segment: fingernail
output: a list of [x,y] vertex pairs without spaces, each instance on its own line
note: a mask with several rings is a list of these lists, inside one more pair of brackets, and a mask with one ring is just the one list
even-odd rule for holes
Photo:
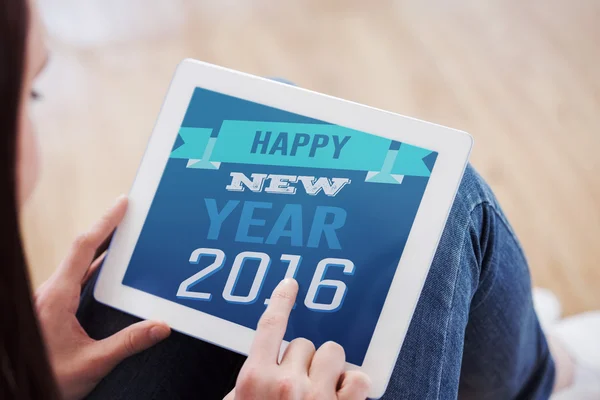
[[291,278],[285,278],[285,279],[281,281],[279,285],[280,287],[284,287],[297,286],[297,282],[295,279]]
[[114,203],[116,204],[121,203],[119,202],[123,201],[123,199],[127,198],[127,195],[123,194],[121,194],[116,198]]
[[163,340],[169,336],[170,334],[170,329],[168,326],[164,325],[156,325],[151,328],[149,332],[151,338],[154,342],[158,342]]

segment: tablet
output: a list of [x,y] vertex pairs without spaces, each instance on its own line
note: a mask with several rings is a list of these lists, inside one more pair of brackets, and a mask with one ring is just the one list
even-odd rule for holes
[[97,301],[142,318],[164,320],[173,329],[242,354],[248,353],[259,319],[276,284],[285,277],[293,277],[299,282],[299,291],[282,348],[295,338],[305,337],[317,346],[333,340],[345,348],[348,369],[362,369],[373,381],[370,397],[382,397],[400,350],[470,153],[473,138],[462,132],[281,83],[189,59],[178,66],[130,193],[130,206],[113,239],[94,291]]

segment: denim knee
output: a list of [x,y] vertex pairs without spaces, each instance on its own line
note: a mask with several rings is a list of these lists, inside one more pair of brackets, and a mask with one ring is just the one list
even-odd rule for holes
[[483,203],[488,203],[495,208],[499,208],[498,203],[491,189],[487,183],[479,174],[471,164],[469,163],[466,168],[454,202],[453,209],[456,208],[463,212],[471,213],[475,207]]

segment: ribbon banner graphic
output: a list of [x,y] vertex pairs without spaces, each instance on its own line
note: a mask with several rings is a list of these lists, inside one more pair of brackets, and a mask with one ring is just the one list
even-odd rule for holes
[[169,158],[188,160],[186,168],[219,169],[221,163],[235,163],[259,165],[271,165],[366,171],[366,182],[400,184],[405,176],[429,177],[437,153],[424,149],[351,129],[328,124],[291,123],[253,121],[224,120],[218,133],[206,128],[181,127],[179,133],[183,144],[173,150]]

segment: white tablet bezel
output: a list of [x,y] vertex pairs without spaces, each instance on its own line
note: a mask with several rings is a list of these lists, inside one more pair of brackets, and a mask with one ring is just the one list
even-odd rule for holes
[[472,144],[472,137],[464,132],[392,113],[285,84],[193,60],[184,60],[177,68],[129,195],[130,203],[126,216],[116,231],[93,294],[98,301],[142,318],[163,320],[174,329],[243,354],[248,354],[255,330],[251,329],[123,285],[122,281],[148,212],[195,88],[199,87],[353,129],[377,135],[438,152],[437,160],[417,213],[405,247],[362,366],[347,364],[349,369],[359,368],[370,376],[373,384],[370,397],[379,398],[385,391],[415,308],[460,181],[467,163]]

